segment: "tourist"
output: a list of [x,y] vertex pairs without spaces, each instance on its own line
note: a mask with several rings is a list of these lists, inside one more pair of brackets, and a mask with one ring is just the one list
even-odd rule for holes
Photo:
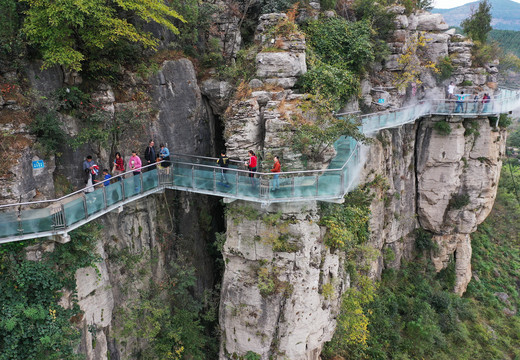
[[97,183],[102,183],[103,186],[106,187],[111,184],[109,179],[112,177],[109,173],[108,169],[103,169],[103,179],[106,181],[96,180]]
[[275,191],[279,189],[279,174],[278,174],[281,170],[281,165],[278,156],[275,156],[274,158],[274,162],[273,167],[270,171],[274,173],[275,173],[273,177],[273,186],[272,191]]
[[132,172],[133,172],[134,178],[135,191],[136,193],[140,191],[140,176],[142,164],[141,159],[137,156],[137,152],[136,151],[132,151],[132,155],[130,158],[129,163],[129,167]]
[[116,178],[117,176],[116,181],[120,181],[122,177],[117,177],[119,175],[125,172],[124,161],[120,153],[116,151],[114,163],[112,171],[112,175]]
[[254,187],[255,183],[255,174],[254,174],[257,170],[257,157],[253,151],[249,149],[248,153],[249,157],[249,160],[245,162],[245,164],[248,168],[250,172],[249,177],[251,178],[251,182]]
[[227,177],[226,172],[227,174],[227,169],[229,165],[229,159],[226,154],[225,150],[222,150],[220,156],[217,160],[217,164],[222,168],[221,173],[221,180],[224,184],[228,185]]
[[[150,140],[148,145],[146,149],[145,150],[144,157],[146,162],[145,166],[146,165],[154,164],[156,160],[157,154],[154,145],[154,141]],[[148,171],[155,169],[155,166],[151,166],[147,168],[147,172]]]
[[479,101],[479,96],[477,91],[474,92],[473,103],[473,113],[478,113]]
[[160,145],[160,149],[159,154],[160,160],[163,160],[162,164],[162,168],[166,169],[166,174],[169,174],[169,168],[171,164],[170,159],[170,153],[169,149],[164,145],[166,144],[161,143]]
[[87,183],[89,179],[93,182],[95,181],[95,177],[97,174],[97,170],[93,167],[98,165],[94,162],[91,155],[88,155],[83,163],[83,170],[85,174],[85,183]]
[[448,94],[448,99],[450,100],[454,99],[454,94],[455,86],[452,80],[448,86],[447,90]]
[[490,101],[490,97],[488,93],[483,94],[482,103],[483,106],[482,111],[483,113],[487,112],[487,108],[488,104]]
[[456,113],[460,112],[464,112],[464,108],[463,107],[465,95],[464,96],[464,91],[462,91],[461,94],[457,94],[456,107],[454,112]]

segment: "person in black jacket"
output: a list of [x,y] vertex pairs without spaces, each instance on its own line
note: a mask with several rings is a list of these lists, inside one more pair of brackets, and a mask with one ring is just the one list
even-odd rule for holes
[[220,156],[217,160],[217,164],[222,168],[221,173],[221,180],[225,185],[230,184],[227,180],[227,176],[226,175],[228,166],[229,166],[229,159],[226,154],[226,153],[223,149]]
[[[149,144],[146,149],[144,154],[145,162],[144,166],[152,164],[154,164],[156,160],[157,156],[157,154],[154,145],[154,141],[150,140]],[[149,171],[154,169],[157,167],[154,165],[149,167],[148,166],[147,171]]]

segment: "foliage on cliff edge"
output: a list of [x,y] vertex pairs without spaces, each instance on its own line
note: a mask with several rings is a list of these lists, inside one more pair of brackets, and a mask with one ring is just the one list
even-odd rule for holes
[[[337,354],[346,359],[488,359],[520,358],[520,320],[517,313],[520,302],[520,236],[520,206],[514,194],[514,185],[509,169],[504,166],[494,209],[486,220],[472,236],[472,260],[473,278],[469,284],[466,294],[461,298],[452,293],[455,277],[453,260],[448,268],[436,274],[429,259],[420,258],[397,271],[389,269],[383,272],[381,283],[373,300],[363,305],[363,312],[368,315],[367,330],[369,334],[366,343],[350,344],[348,352],[329,347],[325,358],[330,359]],[[517,185],[520,178],[520,167],[514,166],[513,174]]]

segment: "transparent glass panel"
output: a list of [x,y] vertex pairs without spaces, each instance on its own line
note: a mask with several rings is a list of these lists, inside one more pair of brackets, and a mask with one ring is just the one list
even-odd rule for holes
[[107,200],[107,206],[109,206],[117,203],[121,201],[122,201],[122,193],[121,182],[117,182],[112,184],[111,184],[105,188]]
[[64,204],[65,215],[66,219],[66,225],[68,226],[73,224],[85,218],[85,214],[83,198],[81,197]]
[[157,169],[154,169],[143,173],[143,191],[147,191],[156,188],[158,185],[158,176]]
[[[199,167],[199,168],[195,167],[194,174],[194,179],[195,183],[193,184],[193,188],[206,190],[213,191],[216,179],[216,173],[214,173],[214,169],[210,168],[203,168]],[[215,179],[213,178],[215,174]]]
[[49,208],[45,208],[43,209],[38,209],[28,210],[22,211],[21,216],[21,221],[24,234],[36,233],[40,232],[51,231],[53,228],[52,219]]
[[0,238],[3,237],[18,235],[18,226],[17,213],[14,211],[10,211],[8,212],[4,212],[0,213]]
[[174,164],[173,173],[173,181],[176,186],[192,188],[192,167],[191,165],[179,164]]
[[131,176],[125,179],[124,178],[124,183],[125,199],[129,198],[137,194],[139,194],[140,190],[140,176],[138,175],[134,175],[136,176]]
[[85,194],[86,200],[88,216],[95,213],[103,209],[104,209],[104,203],[105,205],[104,199],[103,188],[101,187],[92,192]]
[[341,175],[338,171],[338,173],[326,173],[318,178],[318,195],[323,196],[329,196],[340,195],[341,191],[340,192],[341,184]]

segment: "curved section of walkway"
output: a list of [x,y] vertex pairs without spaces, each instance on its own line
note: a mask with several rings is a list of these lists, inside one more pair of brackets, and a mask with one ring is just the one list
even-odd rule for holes
[[[352,137],[342,137],[334,144],[337,154],[327,169],[278,173],[279,187],[275,188],[275,173],[255,173],[255,177],[250,177],[249,171],[240,168],[241,162],[232,162],[229,168],[225,170],[217,166],[214,158],[186,155],[175,155],[171,157],[172,166],[166,169],[157,169],[153,166],[145,168],[143,172],[136,176],[129,172],[113,179],[111,184],[105,187],[95,186],[90,189],[84,189],[55,200],[22,203],[0,206],[0,243],[23,240],[32,238],[62,235],[106,213],[117,209],[124,205],[149,195],[169,189],[219,196],[229,200],[238,199],[266,204],[278,202],[289,202],[314,200],[327,201],[340,201],[353,188],[361,165],[360,146]],[[439,100],[426,101],[397,110],[360,116],[362,133],[371,134],[383,129],[395,127],[414,122],[419,118],[430,115],[459,116],[469,117],[494,116],[511,111],[520,106],[520,91],[501,90],[501,96],[487,104],[477,104],[466,102],[459,106],[454,102]]]

